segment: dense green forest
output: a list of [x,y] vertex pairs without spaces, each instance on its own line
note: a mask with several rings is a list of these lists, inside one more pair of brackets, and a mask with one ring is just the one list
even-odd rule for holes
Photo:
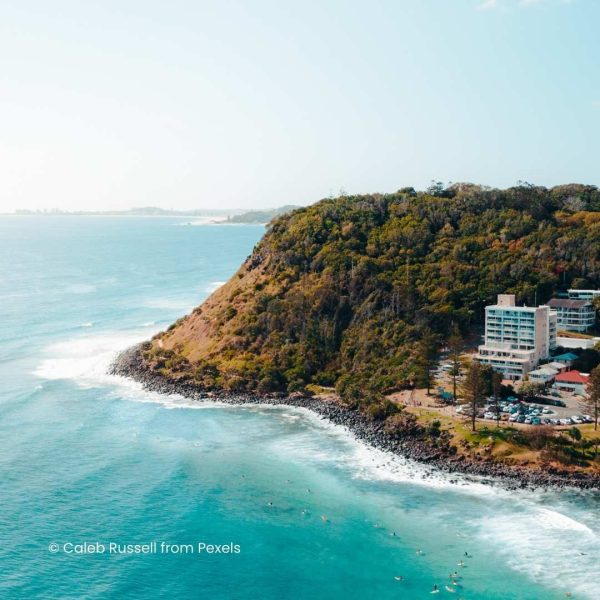
[[423,193],[407,187],[395,193],[329,198],[277,218],[234,277],[192,313],[155,338],[146,355],[153,368],[171,376],[193,380],[205,388],[264,393],[303,390],[306,384],[335,385],[345,399],[360,397],[362,402],[408,385],[418,376],[424,338],[443,345],[455,326],[466,335],[482,323],[484,306],[495,300],[497,293],[515,293],[519,302],[542,304],[558,289],[600,287],[600,192],[596,187],[572,184],[549,189],[525,184],[501,191],[464,183],[445,187],[436,183]]

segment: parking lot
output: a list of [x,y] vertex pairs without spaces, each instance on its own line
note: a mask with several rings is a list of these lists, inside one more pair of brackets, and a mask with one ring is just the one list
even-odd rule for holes
[[[500,415],[501,421],[509,424],[564,426],[569,426],[594,422],[590,415],[585,414],[585,410],[580,405],[581,397],[562,392],[553,393],[550,398],[564,402],[565,406],[556,406],[538,402],[527,403],[519,401],[516,395],[503,399],[500,404]],[[442,361],[434,374],[437,386],[441,387],[448,391],[452,391],[452,377],[449,372],[450,365],[449,361]],[[495,407],[489,398],[484,407],[477,411],[477,418],[494,422],[496,421]],[[466,417],[470,416],[470,408],[465,405],[453,407],[455,414]],[[465,376],[459,376],[456,381],[459,388]],[[514,385],[513,381],[503,381],[503,385]]]

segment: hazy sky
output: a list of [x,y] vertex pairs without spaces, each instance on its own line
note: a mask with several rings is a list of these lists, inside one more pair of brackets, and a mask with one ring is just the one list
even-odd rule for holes
[[600,183],[600,0],[372,0],[120,1],[4,0],[0,4],[0,211],[28,208],[96,209],[154,205],[170,208],[243,207],[309,203],[338,191],[357,192],[392,191],[407,185],[423,188],[433,179],[508,186],[520,179],[547,186],[567,182]]

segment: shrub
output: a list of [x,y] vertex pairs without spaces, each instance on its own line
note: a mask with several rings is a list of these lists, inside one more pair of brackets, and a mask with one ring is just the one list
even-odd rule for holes
[[288,384],[287,389],[288,393],[292,393],[297,392],[305,393],[306,389],[304,380],[300,379],[295,379]]
[[441,431],[441,422],[438,420],[434,420],[429,423],[426,429],[428,435],[432,437],[436,438],[440,437]]

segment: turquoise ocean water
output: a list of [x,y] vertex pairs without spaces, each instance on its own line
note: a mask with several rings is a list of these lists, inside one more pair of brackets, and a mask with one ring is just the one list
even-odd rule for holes
[[[298,409],[191,405],[179,397],[145,393],[136,384],[105,374],[113,353],[150,336],[192,308],[235,271],[265,230],[261,226],[185,225],[182,220],[161,218],[1,217],[0,226],[0,598],[207,598],[273,600],[288,598],[428,598],[434,583],[440,587],[439,597],[471,599],[539,599],[600,597],[600,497],[589,493],[509,492],[475,482],[452,483],[445,477],[363,446],[344,431]],[[110,544],[157,544],[156,554],[109,553]],[[197,543],[240,546],[240,553],[198,553]],[[97,544],[98,554],[74,552],[80,543]],[[453,586],[447,575],[459,570],[459,586]],[[172,545],[169,552],[160,551],[161,542]],[[464,568],[457,566],[467,551]]]

